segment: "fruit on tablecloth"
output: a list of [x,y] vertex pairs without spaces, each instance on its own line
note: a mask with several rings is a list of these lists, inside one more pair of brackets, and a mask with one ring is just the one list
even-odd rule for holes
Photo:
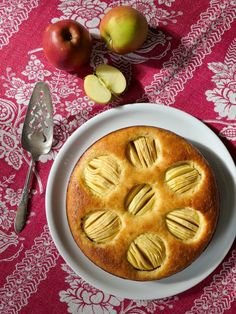
[[124,76],[120,70],[112,66],[105,64],[100,64],[96,69],[94,74],[90,74],[85,77],[84,82],[84,89],[87,96],[91,99],[97,103],[105,104],[112,100],[112,96],[117,96],[121,94],[125,90],[126,86],[126,80]]
[[62,20],[53,24],[50,24],[45,30],[43,34],[43,39],[42,43],[44,52],[48,62],[55,66],[56,68],[70,72],[76,72],[84,65],[88,62],[90,57],[92,45],[92,39],[87,29],[79,23],[72,20],[68,19],[66,20]]
[[111,9],[102,19],[99,28],[101,37],[105,42],[110,50],[119,54],[124,54],[132,52],[136,50],[142,46],[147,37],[148,29],[148,25],[147,21],[145,17],[142,13],[135,9],[129,6],[119,6]]

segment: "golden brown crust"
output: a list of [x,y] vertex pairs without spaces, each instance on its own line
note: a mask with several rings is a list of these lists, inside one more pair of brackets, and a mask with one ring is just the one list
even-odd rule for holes
[[[81,157],[72,172],[67,192],[67,213],[69,225],[75,241],[86,256],[97,265],[107,271],[117,276],[133,280],[154,280],[169,276],[183,269],[194,261],[202,252],[209,242],[214,232],[218,217],[219,207],[218,193],[214,176],[210,167],[201,153],[183,138],[169,131],[155,127],[143,126],[134,126],[110,133],[93,144]],[[146,146],[150,156],[145,157],[136,157],[139,145],[142,156]],[[94,180],[99,180],[99,186],[94,186]],[[141,192],[139,201],[133,198]],[[148,138],[143,145],[142,138]],[[109,180],[101,181],[108,176]],[[141,138],[140,142],[133,142]]]

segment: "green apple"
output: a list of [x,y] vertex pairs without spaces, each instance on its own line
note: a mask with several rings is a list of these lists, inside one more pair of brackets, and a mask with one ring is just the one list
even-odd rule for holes
[[128,53],[133,52],[142,46],[147,37],[148,31],[148,24],[146,19],[144,15],[137,10],[129,6],[119,6],[111,9],[102,19],[99,28],[101,37],[105,42],[110,50],[119,54],[124,54]]
[[97,67],[94,74],[90,74],[85,77],[84,82],[84,90],[87,96],[91,99],[97,103],[102,104],[106,104],[111,101],[112,97],[120,95],[125,90],[126,86],[126,80],[124,76],[121,71],[114,67],[106,64],[102,64]]

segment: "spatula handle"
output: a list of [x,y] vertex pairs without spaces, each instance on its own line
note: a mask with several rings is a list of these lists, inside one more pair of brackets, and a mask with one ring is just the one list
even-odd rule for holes
[[18,233],[22,231],[25,225],[26,220],[27,216],[27,210],[29,191],[29,186],[31,179],[34,162],[33,158],[31,158],[30,166],[29,167],[25,182],[21,198],[19,205],[17,209],[16,214],[14,226],[15,232]]

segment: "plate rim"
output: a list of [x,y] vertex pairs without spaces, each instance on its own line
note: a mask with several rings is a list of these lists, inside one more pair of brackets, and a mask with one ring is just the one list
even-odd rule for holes
[[[141,111],[143,108],[147,109],[151,107],[155,110],[159,110],[169,112],[172,114],[176,114],[184,119],[186,118],[202,128],[206,128],[207,130],[223,148],[224,152],[232,163],[229,167],[234,166],[234,162],[228,150],[220,139],[209,127],[200,120],[188,113],[179,109],[154,103],[131,103],[123,106],[109,109],[100,113],[88,120],[83,124],[69,136],[63,146],[57,154],[50,171],[48,178],[46,189],[45,203],[46,207],[46,217],[50,233],[59,253],[76,274],[93,286],[109,294],[113,294],[120,297],[128,299],[141,299],[131,292],[128,294],[122,291],[117,291],[117,289],[113,287],[110,289],[94,282],[92,276],[86,275],[82,272],[78,271],[78,267],[70,257],[66,256],[66,253],[58,237],[51,218],[49,198],[52,192],[52,185],[54,176],[58,166],[58,164],[67,151],[74,139],[79,136],[93,125],[106,118],[120,110],[129,111],[139,107]],[[185,291],[193,287],[202,281],[214,271],[223,260],[230,249],[234,241],[233,236],[226,249],[224,247],[224,252],[218,262],[206,271],[203,275],[198,277],[194,284],[188,283],[183,289],[176,289],[172,288],[172,291],[164,295],[158,296],[142,296],[142,299],[157,299],[165,297],[169,297]],[[128,282],[125,278],[121,280]],[[158,128],[158,119],[156,125]],[[96,264],[94,268],[97,268]]]

